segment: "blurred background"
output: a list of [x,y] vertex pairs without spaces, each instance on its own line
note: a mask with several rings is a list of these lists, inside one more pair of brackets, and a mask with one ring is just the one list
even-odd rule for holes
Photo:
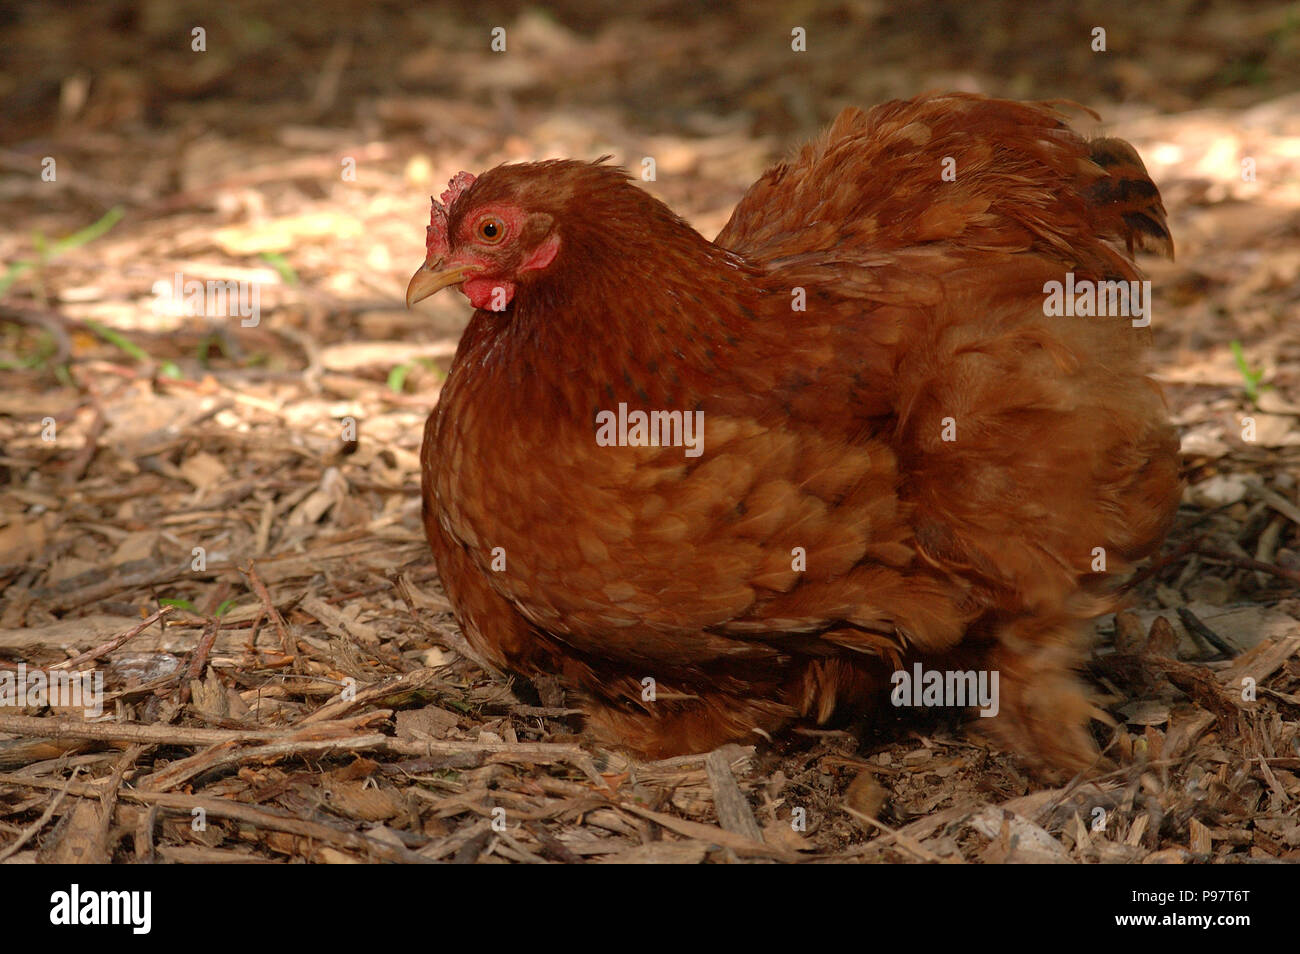
[[[814,133],[842,108],[944,88],[1031,99],[1067,98],[1099,111],[1110,130],[1136,140],[1173,213],[1181,257],[1202,251],[1189,209],[1255,200],[1244,224],[1229,211],[1211,245],[1240,244],[1279,225],[1259,209],[1294,208],[1300,52],[1300,3],[1181,0],[1160,3],[990,2],[825,2],[477,4],[237,2],[214,8],[200,2],[10,3],[1,14],[0,258],[39,264],[1,287],[6,295],[54,294],[65,299],[64,315],[132,326],[140,298],[177,258],[219,276],[268,281],[269,308],[391,305],[420,255],[426,198],[460,168],[476,171],[504,160],[609,154],[635,170],[645,155],[657,160],[653,190],[711,235],[767,163]],[[1198,269],[1176,273],[1184,297],[1219,279],[1203,258]],[[111,235],[73,247],[49,246],[111,215]],[[465,313],[446,296],[428,307],[454,326]],[[357,318],[346,321],[307,325],[327,340]],[[1182,341],[1199,350],[1210,330],[1196,327]],[[1257,182],[1242,182],[1241,159],[1255,159]],[[58,162],[55,182],[40,176],[47,155]],[[806,52],[792,51],[793,29],[804,29]],[[505,50],[493,50],[494,30],[502,31]],[[1250,266],[1214,257],[1223,269]]]

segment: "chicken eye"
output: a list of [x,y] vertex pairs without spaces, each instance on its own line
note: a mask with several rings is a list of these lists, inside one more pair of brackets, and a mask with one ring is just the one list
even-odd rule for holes
[[489,244],[495,244],[501,241],[505,233],[505,226],[501,219],[490,215],[479,222],[476,229],[478,238]]

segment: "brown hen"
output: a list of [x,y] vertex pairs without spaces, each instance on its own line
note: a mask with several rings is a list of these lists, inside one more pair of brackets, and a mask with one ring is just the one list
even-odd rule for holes
[[1115,607],[1113,578],[1162,542],[1180,496],[1176,439],[1157,388],[1141,369],[1146,320],[1120,315],[1063,317],[1049,302],[1051,283],[1137,281],[1135,246],[1173,254],[1160,197],[1132,146],[1117,139],[1083,140],[1052,107],[949,94],[843,112],[826,134],[753,185],[713,243],[611,166],[572,161],[515,164],[456,178],[432,212],[426,261],[409,285],[407,304],[456,284],[476,307],[423,438],[424,523],[445,588],[471,645],[497,666],[525,674],[558,673],[578,694],[597,739],[658,758],[890,705],[897,671],[997,673],[998,715],[983,722],[1034,764],[1078,770],[1094,760],[1090,701],[1076,675],[1088,620]]

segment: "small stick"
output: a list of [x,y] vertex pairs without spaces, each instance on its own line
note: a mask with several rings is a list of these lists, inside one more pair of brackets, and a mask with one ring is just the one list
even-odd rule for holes
[[106,854],[111,858],[112,851],[108,841],[123,779],[126,772],[146,750],[146,746],[134,743],[124,752],[115,765],[106,790],[101,797],[102,813],[100,828],[96,839],[97,843],[103,846]]
[[152,864],[155,860],[155,853],[153,833],[156,826],[159,813],[159,807],[156,803],[149,806],[147,810],[139,813],[135,834],[135,853],[138,863]]
[[1232,657],[1240,655],[1241,650],[1232,645],[1212,630],[1192,612],[1185,607],[1178,607],[1177,612],[1184,625],[1227,656]]
[[1197,548],[1195,552],[1203,556],[1223,562],[1241,568],[1270,574],[1300,585],[1300,572],[1271,564],[1207,548]]
[[38,820],[20,833],[16,841],[4,849],[0,849],[0,864],[19,851],[26,842],[42,829],[50,820],[57,811],[81,770],[79,765],[73,771],[61,789]]
[[689,838],[730,849],[741,857],[752,857],[773,858],[787,862],[800,860],[800,855],[786,849],[767,845],[744,836],[718,827],[687,820],[645,808],[632,802],[625,802],[614,805],[617,809],[638,816]]
[[173,606],[164,606],[135,626],[105,643],[72,658],[48,667],[49,671],[71,669],[83,663],[88,662],[114,651],[141,633],[155,622],[163,619],[175,610]]
[[278,632],[284,654],[295,660],[298,658],[296,642],[291,638],[283,619],[273,604],[268,590],[256,572],[254,564],[251,560],[247,568],[239,571],[245,576],[253,590],[262,602],[267,616],[271,618]]
[[[246,823],[252,827],[286,832],[347,849],[366,851],[377,859],[412,863],[431,863],[429,859],[408,849],[386,843],[351,830],[338,828],[267,807],[252,805],[224,798],[150,792],[128,789],[121,791],[121,799],[186,815],[198,807],[211,816],[228,818]],[[58,789],[60,784],[56,781],[8,773],[0,773],[0,783],[40,789]],[[102,793],[91,785],[69,786],[69,793],[77,797],[100,798]]]
[[326,703],[296,723],[299,727],[332,720],[349,711],[376,699],[380,699],[398,693],[413,691],[441,681],[435,669],[420,669],[398,676],[390,677],[352,693],[349,697],[340,696]]
[[179,702],[182,706],[190,701],[191,693],[191,681],[200,678],[205,663],[209,652],[215,641],[220,625],[220,620],[214,617],[205,625],[204,632],[199,641],[183,676],[179,693]]
[[534,821],[523,822],[523,827],[531,833],[539,842],[544,853],[566,864],[582,864],[586,863],[582,856],[575,853],[547,831],[542,825]]
[[885,834],[881,837],[873,840],[869,845],[878,845],[883,848],[882,841],[891,840],[895,841],[900,848],[915,856],[921,861],[931,863],[944,863],[945,859],[926,848],[919,842],[905,834],[901,830],[895,829],[860,811],[847,805],[841,805],[842,809],[855,818],[880,830]]
[[[380,591],[395,588],[396,580],[387,580],[383,583],[364,587],[360,589],[339,593],[325,599],[326,603],[335,604],[348,601],[359,597],[373,594]],[[424,582],[437,578],[438,574],[436,568],[428,567],[422,570],[411,572],[407,578],[413,582]]]
[[713,793],[716,812],[719,822],[724,829],[761,843],[764,839],[748,801],[740,789],[732,772],[730,755],[739,750],[725,746],[709,753],[705,763],[705,770]]
[[1117,592],[1127,592],[1168,566],[1178,562],[1191,553],[1204,537],[1204,533],[1185,541],[1167,555],[1160,558],[1136,574],[1122,585]]
[[106,420],[97,400],[95,406],[95,414],[87,434],[85,444],[69,464],[62,474],[62,481],[66,484],[73,484],[80,480],[88,468],[98,449],[98,442],[105,428]]
[[1247,479],[1246,486],[1270,507],[1296,524],[1300,526],[1300,508],[1285,497],[1266,487],[1256,480]]
[[366,736],[331,739],[280,742],[231,750],[229,743],[212,747],[190,757],[171,762],[163,769],[138,780],[137,790],[159,792],[174,788],[201,774],[248,762],[270,761],[292,756],[311,755],[322,758],[338,752],[354,752],[382,747],[388,737],[376,733]]
[[[0,732],[49,739],[81,739],[101,741],[121,741],[163,745],[204,746],[224,743],[285,741],[315,739],[346,739],[349,732],[355,731],[357,719],[343,720],[287,730],[229,730],[135,723],[92,723],[56,718],[21,716],[0,714]],[[467,749],[484,749],[484,744],[475,743]],[[372,714],[366,714],[359,719],[370,718]],[[577,748],[556,746],[567,750]]]
[[221,627],[221,619],[215,615],[216,611],[228,596],[231,588],[228,581],[223,581],[205,608],[210,618],[192,656],[182,681],[178,700],[183,705],[189,701],[191,692],[190,683],[201,676],[207,658]]

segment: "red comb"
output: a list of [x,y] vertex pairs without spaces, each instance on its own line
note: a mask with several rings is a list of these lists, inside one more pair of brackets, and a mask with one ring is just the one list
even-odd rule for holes
[[458,199],[475,181],[476,177],[467,171],[460,171],[450,180],[448,189],[441,194],[442,201],[449,209]]
[[462,171],[450,180],[448,189],[441,194],[441,202],[431,197],[431,216],[426,235],[426,250],[429,255],[439,257],[446,255],[449,250],[448,224],[449,220],[449,209],[475,181],[475,176],[466,171]]

